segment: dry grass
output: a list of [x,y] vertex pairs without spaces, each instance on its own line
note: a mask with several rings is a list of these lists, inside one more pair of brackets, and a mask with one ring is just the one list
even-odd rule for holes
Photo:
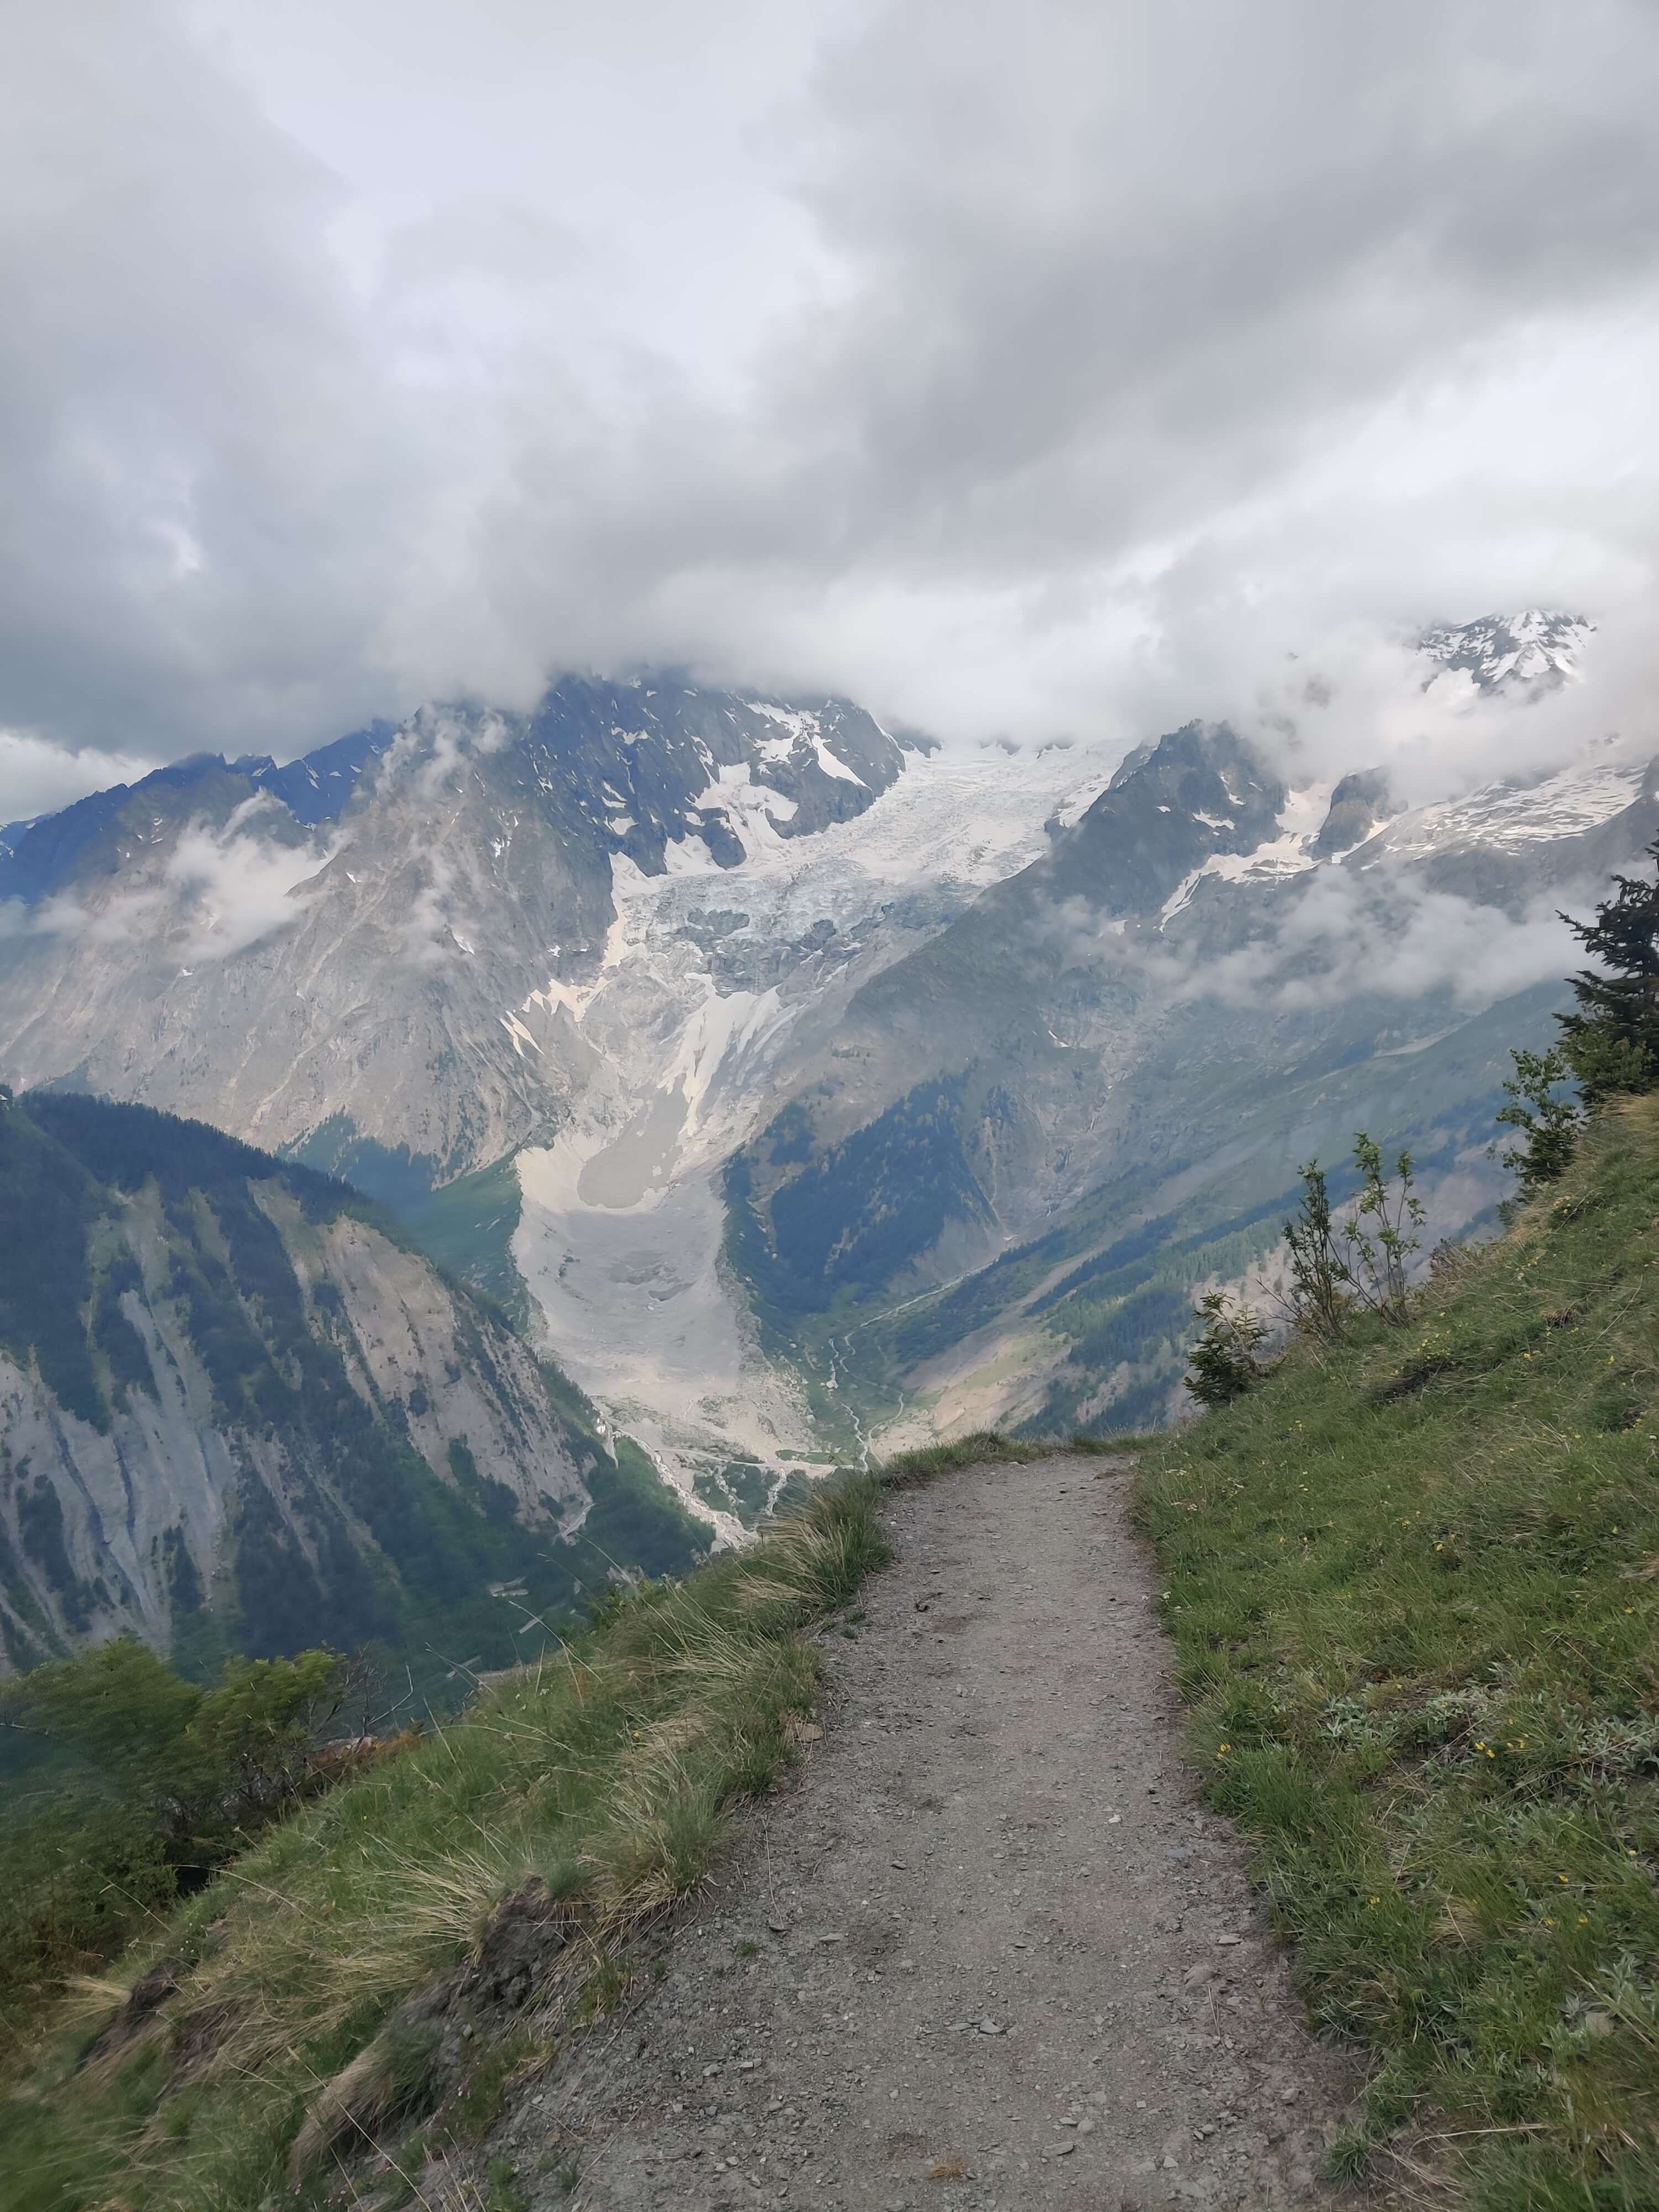
[[[865,1572],[885,1556],[877,1481],[861,1477],[834,1486],[743,1554],[721,1557],[680,1586],[651,1585],[626,1597],[578,1647],[494,1685],[459,1718],[273,1831],[125,1962],[125,1976],[83,1990],[52,2056],[0,2115],[0,2198],[10,2212],[94,2212],[118,2197],[125,2212],[239,2212],[286,2185],[287,2157],[307,2117],[320,2142],[329,2133],[328,2084],[345,2081],[372,2105],[384,2072],[377,2038],[403,2002],[468,1955],[502,1899],[534,1875],[576,1905],[590,1939],[574,1955],[589,1964],[702,1881],[734,1802],[768,1787],[791,1757],[814,1698],[818,1656],[807,1632],[850,1598]],[[185,1963],[160,2035],[100,2081],[72,2070],[86,2028],[110,2013],[136,1975],[162,1954]]]

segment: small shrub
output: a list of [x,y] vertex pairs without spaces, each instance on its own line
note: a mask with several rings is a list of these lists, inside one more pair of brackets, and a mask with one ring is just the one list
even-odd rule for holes
[[1211,1407],[1229,1404],[1258,1384],[1265,1372],[1256,1356],[1268,1333],[1267,1326],[1246,1304],[1229,1301],[1224,1292],[1215,1291],[1202,1297],[1194,1316],[1203,1326],[1190,1353],[1185,1387],[1200,1404]]
[[319,1756],[318,1731],[338,1707],[341,1662],[320,1650],[289,1660],[230,1662],[216,1688],[188,1682],[145,1647],[125,1637],[21,1676],[0,1693],[0,1716],[33,1765],[10,1790],[0,1826],[0,2029],[19,2037],[66,1975],[92,1968],[118,1952],[132,1934],[194,1889],[300,1801],[357,1771],[360,1755]]
[[1406,1319],[1408,1268],[1420,1241],[1415,1232],[1423,1224],[1425,1212],[1414,1193],[1414,1171],[1409,1152],[1400,1151],[1392,1177],[1384,1176],[1381,1150],[1365,1132],[1359,1132],[1355,1139],[1354,1158],[1360,1173],[1360,1188],[1352,1213],[1343,1227],[1348,1248],[1349,1279],[1361,1304],[1381,1318],[1397,1324]]
[[1330,1342],[1340,1336],[1348,1307],[1350,1273],[1336,1237],[1326,1174],[1316,1158],[1297,1170],[1304,1190],[1296,1217],[1284,1224],[1283,1235],[1290,1255],[1291,1285],[1288,1300],[1291,1318],[1298,1331]]
[[1392,1175],[1385,1175],[1381,1150],[1363,1130],[1356,1134],[1353,1158],[1359,1183],[1351,1213],[1339,1223],[1334,1213],[1326,1175],[1316,1159],[1298,1170],[1304,1188],[1297,1212],[1282,1231],[1290,1255],[1291,1285],[1287,1303],[1291,1321],[1300,1332],[1327,1342],[1337,1341],[1354,1312],[1363,1310],[1395,1325],[1407,1319],[1408,1280],[1425,1212],[1414,1193],[1414,1167],[1408,1152],[1399,1152]]

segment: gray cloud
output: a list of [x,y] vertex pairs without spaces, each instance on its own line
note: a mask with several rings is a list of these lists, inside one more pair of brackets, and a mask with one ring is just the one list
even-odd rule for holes
[[[817,85],[811,202],[850,281],[836,309],[776,343],[751,411],[696,429],[663,414],[629,452],[641,477],[613,476],[562,510],[550,483],[580,482],[583,453],[552,449],[501,532],[527,580],[574,571],[565,528],[587,541],[586,593],[567,602],[571,630],[614,651],[641,608],[685,651],[733,635],[733,605],[811,652],[813,631],[888,671],[957,643],[983,685],[973,632],[993,635],[1000,695],[1071,690],[1079,708],[1109,659],[1076,637],[1126,608],[1178,664],[1220,606],[1289,640],[1320,605],[1332,537],[1374,535],[1376,567],[1348,613],[1426,616],[1423,550],[1445,538],[1443,487],[1473,505],[1466,452],[1402,514],[1395,488],[1340,484],[1279,544],[1271,498],[1355,436],[1407,386],[1450,378],[1472,398],[1516,379],[1530,337],[1647,289],[1659,171],[1646,125],[1658,54],[1653,19],[1625,8],[1505,10],[1499,58],[1490,6],[1419,6],[1378,15],[1295,2],[1257,9],[914,8],[889,11],[827,62]],[[1512,518],[1428,585],[1490,596],[1491,539],[1514,534]],[[872,648],[848,618],[884,592],[891,650]],[[1562,580],[1559,550],[1533,544],[1528,598]],[[1379,459],[1409,476],[1425,440],[1404,423]],[[1561,487],[1535,487],[1534,522],[1559,527]],[[1513,479],[1532,459],[1512,450],[1487,456],[1487,478]],[[1043,656],[1076,653],[1081,682],[1057,687]],[[1534,439],[1556,427],[1535,403],[1523,416]],[[950,696],[950,676],[933,668],[921,683]]]
[[96,787],[130,781],[146,773],[153,763],[141,756],[127,757],[99,748],[71,749],[30,732],[0,729],[0,811],[11,821],[21,820],[59,808]]
[[82,938],[94,945],[151,941],[191,966],[224,959],[300,923],[309,902],[308,887],[338,848],[337,841],[319,836],[309,846],[269,839],[263,833],[280,808],[262,795],[245,803],[219,830],[199,820],[189,824],[168,852],[159,875],[139,889],[121,890],[88,908],[70,893],[61,892],[31,908],[18,901],[0,901],[0,938],[33,936]]
[[1583,951],[1559,910],[1591,912],[1601,888],[1589,883],[1537,892],[1509,908],[1475,896],[1433,887],[1405,866],[1386,864],[1363,871],[1328,864],[1283,881],[1266,897],[1224,894],[1230,905],[1176,920],[1162,932],[1104,920],[1085,901],[1067,901],[1040,925],[1042,936],[1066,961],[1129,984],[1138,1000],[1168,1009],[1210,1006],[1267,1020],[1351,1010],[1363,1004],[1414,1007],[1421,1019],[1459,1020],[1542,983],[1559,984],[1583,963]]
[[[1215,958],[1196,962],[1151,957],[1148,971],[1173,1000],[1215,999],[1229,1005],[1297,1011],[1340,1006],[1361,996],[1419,1002],[1443,998],[1462,1012],[1475,1011],[1540,982],[1559,981],[1581,962],[1582,954],[1552,899],[1540,896],[1520,915],[1402,878],[1381,887],[1339,867],[1320,869],[1259,936]],[[1580,908],[1586,911],[1594,902],[1588,891]]]
[[233,745],[354,713],[374,693],[362,672],[386,599],[397,591],[400,539],[425,495],[371,351],[325,246],[339,189],[197,54],[167,11],[143,0],[90,0],[88,6],[14,16],[0,97],[0,246],[8,307],[0,348],[0,459],[9,488],[0,526],[0,719],[85,744],[155,755],[221,734]]
[[[1271,714],[1287,649],[1319,648],[1339,671],[1340,766],[1370,755],[1379,642],[1423,619],[1551,598],[1589,604],[1611,636],[1650,595],[1656,443],[1646,420],[1659,177],[1659,17],[1639,0],[1412,0],[1387,12],[1324,0],[1264,0],[1255,8],[1063,0],[842,8],[722,1],[695,14],[629,0],[604,25],[572,6],[252,10],[234,1],[95,0],[16,27],[0,134],[0,246],[11,311],[0,334],[0,457],[11,491],[0,537],[0,724],[122,754],[299,744],[435,691],[523,699],[550,665],[684,660],[717,676],[835,685],[962,736],[1079,726],[1121,742],[1194,714]],[[1398,741],[1502,756],[1467,720]]]

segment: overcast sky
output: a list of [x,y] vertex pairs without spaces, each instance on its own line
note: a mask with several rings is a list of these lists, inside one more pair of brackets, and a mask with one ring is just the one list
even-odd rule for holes
[[1070,730],[1132,738],[1272,690],[1291,649],[1340,662],[1425,622],[1538,602],[1584,608],[1630,660],[1650,623],[1659,504],[1659,9],[1639,0],[8,0],[0,117],[0,819],[189,749],[295,750],[436,693],[527,704],[550,668],[687,664],[710,678],[843,691],[956,739]]

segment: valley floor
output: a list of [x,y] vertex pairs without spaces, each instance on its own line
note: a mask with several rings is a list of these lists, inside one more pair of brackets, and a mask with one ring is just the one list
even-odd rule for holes
[[667,1938],[654,1979],[523,2087],[491,2145],[533,2212],[574,2203],[590,2212],[694,2212],[776,2202],[851,2212],[931,2205],[1150,2212],[1192,2204],[1262,2211],[1331,2201],[1316,2175],[1353,2085],[1344,2062],[1312,2039],[1226,1823],[1205,1809],[1179,1753],[1181,1718],[1145,1559],[1128,1530],[1127,1463],[1060,1455],[1030,1464],[979,1467],[893,1498],[897,1562],[870,1582],[850,1639],[833,1634],[817,1739],[793,1783],[756,1810],[706,1893]]

